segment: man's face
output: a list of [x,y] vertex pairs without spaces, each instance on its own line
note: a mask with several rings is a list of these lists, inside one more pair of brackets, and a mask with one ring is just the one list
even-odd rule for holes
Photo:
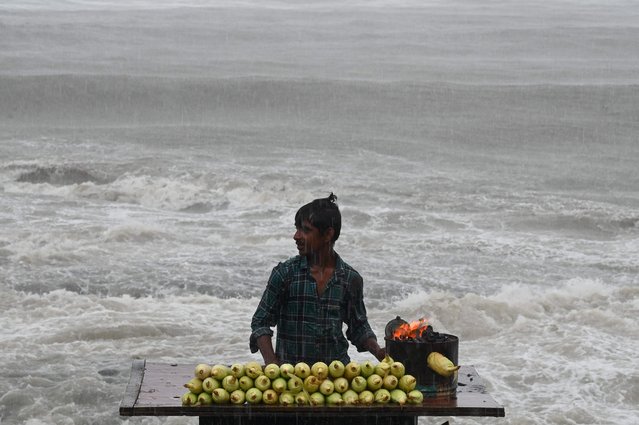
[[325,249],[330,240],[330,236],[321,234],[318,228],[314,226],[307,220],[305,220],[297,227],[294,236],[295,241],[300,255],[305,256],[311,255]]

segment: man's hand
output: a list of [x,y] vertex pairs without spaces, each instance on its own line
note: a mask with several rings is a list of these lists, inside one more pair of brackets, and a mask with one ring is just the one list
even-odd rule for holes
[[275,364],[280,365],[280,361],[277,356],[273,355],[275,356],[267,357],[263,356],[265,365],[271,364]]
[[381,348],[378,344],[376,339],[372,338],[370,338],[366,343],[366,347],[368,351],[380,361],[381,361],[385,358],[386,354],[386,352],[385,348]]
[[381,348],[381,347],[376,351],[378,352],[374,353],[375,357],[380,361],[381,361],[385,358],[386,354],[386,351],[385,347]]

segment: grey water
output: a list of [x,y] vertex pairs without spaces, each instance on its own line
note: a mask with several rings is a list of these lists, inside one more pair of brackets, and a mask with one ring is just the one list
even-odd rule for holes
[[[397,315],[411,321],[426,316],[436,329],[460,336],[460,363],[475,365],[494,398],[506,407],[505,424],[638,424],[639,269],[639,5],[629,1],[438,1],[314,2],[132,1],[8,1],[0,7],[0,424],[159,424],[198,423],[194,418],[120,417],[117,412],[134,358],[163,362],[227,362],[260,360],[248,350],[249,322],[273,265],[294,254],[293,214],[303,203],[335,192],[345,221],[335,250],[363,275],[369,320],[381,340],[385,324]],[[454,423],[494,423],[495,418],[465,418],[448,418]],[[356,361],[370,358],[352,349]]]

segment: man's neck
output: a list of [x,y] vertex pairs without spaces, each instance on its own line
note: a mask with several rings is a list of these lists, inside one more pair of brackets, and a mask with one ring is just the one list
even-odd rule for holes
[[307,260],[310,267],[315,268],[323,269],[330,268],[334,268],[336,263],[336,254],[332,248],[324,252],[317,253],[307,256]]

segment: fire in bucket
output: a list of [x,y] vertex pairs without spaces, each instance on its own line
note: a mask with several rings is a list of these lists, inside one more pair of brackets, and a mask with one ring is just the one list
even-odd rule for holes
[[428,366],[428,356],[432,353],[438,353],[451,361],[454,365],[458,365],[458,337],[450,334],[436,332],[426,319],[422,318],[409,323],[397,316],[386,325],[385,331],[386,351],[395,360],[402,362],[406,366],[406,371],[417,378],[417,387],[426,397],[443,397],[456,398],[457,378],[456,368],[447,376],[437,373]]

